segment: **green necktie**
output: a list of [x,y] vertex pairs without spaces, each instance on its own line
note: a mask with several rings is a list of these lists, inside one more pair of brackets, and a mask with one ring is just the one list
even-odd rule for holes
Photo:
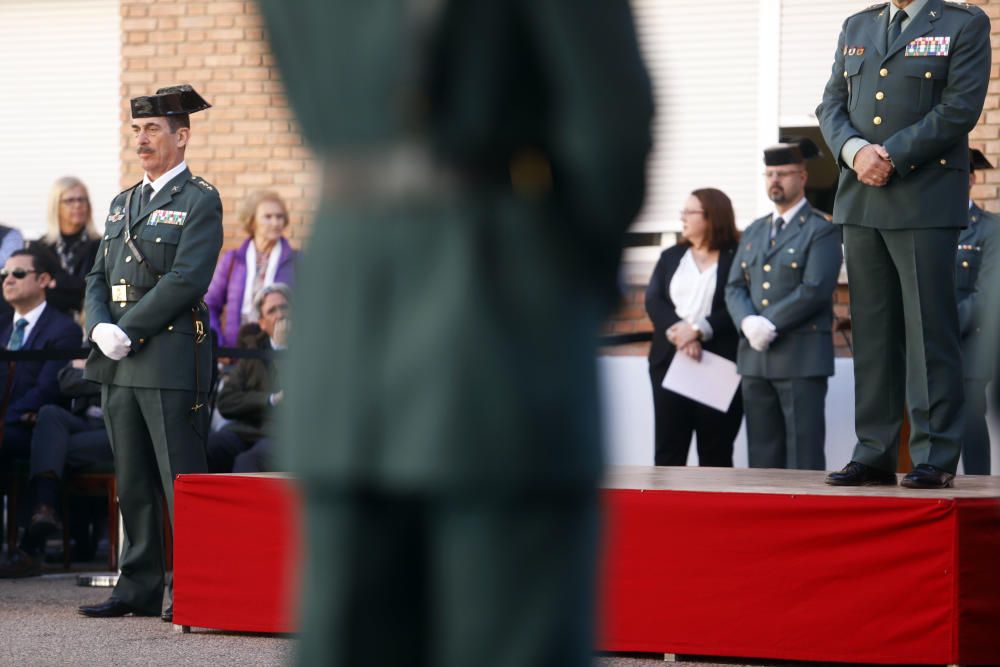
[[908,16],[904,10],[897,11],[889,25],[888,32],[887,48],[891,48],[894,43],[901,33],[902,29],[902,24]]
[[8,346],[8,350],[15,351],[21,349],[24,342],[24,332],[29,322],[24,318],[20,318],[15,322],[14,329],[10,338]]

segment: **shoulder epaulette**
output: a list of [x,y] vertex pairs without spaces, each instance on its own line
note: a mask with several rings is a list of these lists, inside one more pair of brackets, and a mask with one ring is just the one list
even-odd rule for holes
[[849,16],[850,17],[856,16],[877,10],[882,10],[888,7],[889,2],[881,2],[869,6]]
[[143,181],[141,180],[136,183],[126,188],[116,195],[115,198],[126,194],[140,185]]
[[966,11],[970,13],[973,11],[972,8],[968,2],[959,1],[955,0],[945,0],[945,6],[956,9],[961,9]]
[[202,178],[197,176],[191,176],[190,181],[196,184],[206,191],[215,191],[216,189],[209,183]]

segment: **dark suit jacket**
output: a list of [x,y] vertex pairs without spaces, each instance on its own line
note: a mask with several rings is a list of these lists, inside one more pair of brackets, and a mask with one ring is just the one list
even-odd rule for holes
[[[862,184],[851,169],[843,163],[833,213],[834,222],[889,229],[967,226],[968,165],[968,135],[980,118],[991,74],[990,20],[978,6],[930,0],[891,46],[885,44],[889,12],[888,3],[879,4],[848,17],[843,25],[830,78],[816,112],[825,141],[838,159],[845,143],[854,136],[886,147],[896,170],[885,187],[872,187]],[[948,48],[932,55],[921,38],[948,38]]]
[[[238,434],[245,441],[253,443],[271,433],[275,408],[269,403],[270,395],[280,389],[275,363],[271,360],[255,359],[240,359],[227,377],[219,392],[216,404],[220,414],[231,421],[224,428]],[[239,339],[241,347],[265,350],[271,348],[270,339],[256,324],[249,324],[241,328]]]
[[[47,361],[22,361],[17,363],[12,388],[10,401],[5,418],[6,423],[18,423],[26,413],[36,413],[44,404],[56,404],[66,406],[67,402],[60,390],[57,373],[67,364],[66,360]],[[82,331],[72,318],[47,305],[22,348],[23,350],[78,349],[82,344]],[[4,320],[0,329],[0,342],[6,347],[11,337],[13,321],[9,318]],[[7,363],[0,363],[0,387],[6,386],[8,367]]]
[[[88,334],[100,323],[116,323],[132,341],[132,353],[118,362],[105,357],[96,345],[92,350],[83,376],[88,380],[121,386],[205,391],[210,380],[212,365],[211,345],[197,343],[196,321],[208,333],[208,312],[200,303],[212,277],[222,243],[222,205],[218,190],[186,169],[171,180],[144,207],[140,208],[140,183],[114,197],[106,223],[105,234],[93,268],[88,275],[85,306]],[[137,301],[113,302],[113,288],[123,284],[149,290]],[[147,261],[139,263],[127,243],[130,237]],[[160,215],[174,216],[166,221]],[[131,211],[124,210],[130,200]]]
[[48,304],[65,313],[82,310],[85,290],[85,278],[92,268],[96,258],[101,238],[82,241],[74,256],[73,262],[68,271],[62,268],[55,245],[43,239],[29,243],[30,248],[46,253],[53,266],[58,267],[54,275],[56,287],[47,289],[46,299]]
[[726,295],[728,308],[734,323],[741,323],[746,316],[760,315],[771,321],[777,329],[778,337],[765,353],[757,351],[741,336],[738,359],[738,370],[741,375],[774,379],[831,376],[834,372],[834,357],[832,336],[833,300],[842,261],[840,230],[807,203],[776,237],[775,247],[770,247],[771,215],[758,219],[744,231],[729,278]]
[[325,198],[296,278],[296,306],[283,411],[290,467],[306,484],[317,480],[446,493],[445,489],[592,487],[602,476],[594,333],[613,306],[622,239],[642,204],[652,111],[651,91],[634,32],[629,4],[618,0],[444,2],[441,17],[432,20],[427,52],[419,52],[420,39],[400,40],[410,29],[406,11],[387,11],[377,3],[280,0],[259,3],[289,100],[305,136],[316,153],[350,168],[357,154],[381,155],[397,146],[426,147],[448,169],[460,171],[467,184],[456,198],[429,190],[383,203],[360,192]]
[[[665,331],[680,320],[669,294],[669,284],[683,256],[687,250],[687,246],[675,245],[662,253],[652,275],[645,297],[646,310],[654,326],[653,339],[649,355],[649,363],[655,379],[662,380],[676,350],[675,346],[666,339]],[[716,270],[716,287],[713,297],[711,310],[707,319],[713,330],[712,338],[703,344],[703,349],[735,361],[737,353],[738,334],[726,308],[725,299],[725,287],[735,253],[735,246],[721,249]]]
[[984,303],[984,297],[988,298],[990,289],[995,289],[1000,271],[1000,216],[983,210],[974,205],[969,210],[969,227],[961,232],[956,253],[956,293],[962,342],[964,372],[967,379],[991,379],[993,371],[991,356],[994,351],[983,345],[982,329],[989,320],[988,303]]

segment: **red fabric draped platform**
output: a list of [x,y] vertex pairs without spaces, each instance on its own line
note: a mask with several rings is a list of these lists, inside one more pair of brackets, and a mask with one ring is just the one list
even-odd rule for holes
[[1000,481],[988,478],[960,478],[958,490],[923,492],[901,489],[835,489],[822,485],[822,472],[615,469],[605,492],[607,510],[606,549],[603,577],[603,650],[867,663],[1000,664]]
[[[999,664],[1000,656],[1000,479],[963,477],[954,492],[919,492],[902,489],[835,489],[822,485],[822,472],[614,468],[605,485],[607,527],[602,572],[602,650],[866,663]],[[291,481],[275,475],[190,475],[176,481],[175,624],[219,629],[270,632],[294,632],[292,593],[297,585],[299,503]]]
[[281,633],[294,631],[294,592],[298,589],[300,542],[299,525],[301,510],[295,486],[289,479],[275,475],[181,475],[175,482],[174,577],[174,624],[226,630]]

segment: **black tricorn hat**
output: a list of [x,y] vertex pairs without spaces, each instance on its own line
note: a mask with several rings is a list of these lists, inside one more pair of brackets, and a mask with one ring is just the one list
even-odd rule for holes
[[132,118],[138,118],[170,116],[189,114],[207,109],[212,106],[205,100],[188,84],[159,88],[154,95],[136,97],[131,100],[131,110]]
[[970,148],[969,155],[970,171],[974,171],[978,169],[993,169],[994,167],[979,149]]
[[810,138],[782,138],[779,144],[764,149],[764,165],[769,166],[776,166],[790,164],[800,164],[810,159],[821,156],[822,152],[817,145]]

